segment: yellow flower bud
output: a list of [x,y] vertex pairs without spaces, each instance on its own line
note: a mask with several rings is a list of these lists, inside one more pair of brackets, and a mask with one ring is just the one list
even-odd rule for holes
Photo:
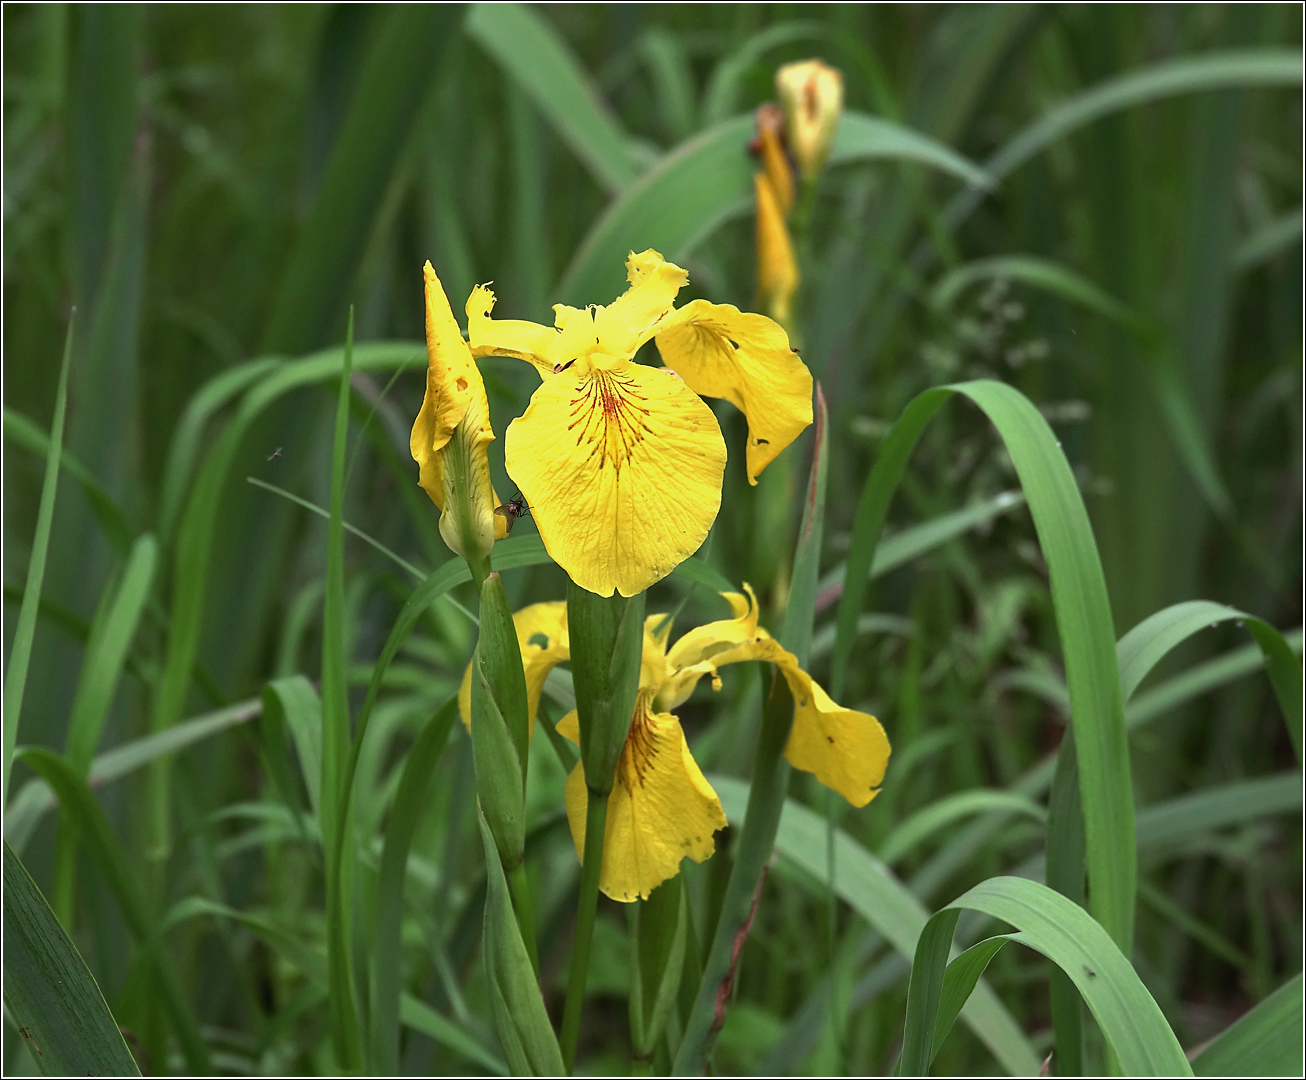
[[826,160],[842,108],[843,100],[843,81],[841,72],[818,60],[809,60],[785,65],[776,72],[776,86],[785,114],[789,147],[804,179],[810,183],[819,174]]

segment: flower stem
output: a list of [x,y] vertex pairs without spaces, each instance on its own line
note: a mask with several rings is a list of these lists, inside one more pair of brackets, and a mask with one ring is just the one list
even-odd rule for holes
[[539,974],[539,966],[536,941],[534,912],[524,860],[516,865],[507,875],[524,943],[537,979]]
[[572,1070],[575,1060],[581,1009],[584,995],[596,914],[608,801],[608,794],[589,790],[587,802],[585,844],[573,950],[561,1034],[561,1046],[564,1063],[569,1074]]

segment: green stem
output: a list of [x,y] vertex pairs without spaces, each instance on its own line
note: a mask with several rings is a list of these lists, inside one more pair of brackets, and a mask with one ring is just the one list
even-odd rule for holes
[[702,978],[672,1070],[674,1075],[696,1075],[701,1071],[716,1033],[716,1000],[719,987],[730,972],[735,934],[748,920],[763,870],[772,853],[781,811],[786,800],[791,769],[783,756],[793,719],[794,706],[787,682],[777,671],[772,678],[756,752],[745,818],[721,911],[704,965]]
[[561,1047],[566,1070],[570,1074],[574,1068],[581,1011],[596,915],[608,800],[608,794],[589,790],[587,803],[585,844],[573,950],[561,1034]]
[[536,977],[540,975],[536,941],[534,911],[524,859],[516,865],[507,875],[524,943]]

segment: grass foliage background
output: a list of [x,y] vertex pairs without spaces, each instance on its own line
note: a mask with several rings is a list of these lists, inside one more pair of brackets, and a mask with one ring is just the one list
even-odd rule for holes
[[[1301,627],[1301,84],[1276,72],[1301,49],[1301,10],[1291,6],[894,6],[553,5],[530,10],[556,37],[560,68],[514,62],[513,26],[472,6],[4,6],[4,556],[6,657],[27,572],[68,313],[77,310],[62,477],[18,742],[103,755],[197,715],[229,710],[167,769],[93,782],[128,869],[139,874],[156,916],[170,910],[167,978],[145,956],[101,867],[82,846],[61,894],[53,812],[22,839],[21,858],[63,918],[144,1067],[183,1065],[160,999],[175,984],[216,1068],[235,1073],[332,1071],[325,1003],[301,961],[326,932],[312,762],[327,523],[245,477],[329,505],[335,358],[255,411],[241,395],[300,356],[339,345],[355,304],[351,465],[343,518],[425,574],[449,559],[407,449],[422,390],[421,262],[432,259],[457,310],[475,282],[494,281],[498,316],[540,320],[586,265],[586,240],[607,206],[686,140],[770,98],[776,65],[817,54],[844,71],[847,107],[914,128],[999,176],[988,196],[939,171],[891,160],[833,165],[823,179],[804,256],[802,353],[830,401],[829,481],[811,670],[829,686],[835,612],[859,492],[889,428],[917,393],[944,382],[995,377],[1032,398],[1055,430],[1089,506],[1119,636],[1164,606],[1197,598],[1229,603],[1286,631]],[[972,507],[947,537],[874,581],[839,700],[880,716],[895,748],[883,794],[865,810],[829,809],[836,825],[886,862],[931,911],[987,877],[1030,867],[1045,847],[1039,767],[1060,742],[1069,708],[1046,574],[1010,460],[979,410],[956,404],[939,413],[910,461],[880,554],[906,529]],[[1128,706],[1141,872],[1134,965],[1186,1049],[1215,1034],[1301,969],[1301,792],[1249,801],[1247,785],[1299,767],[1272,693],[1237,626],[1221,623],[1173,652]],[[781,858],[767,881],[714,1061],[719,1072],[885,1072],[902,1039],[908,962],[821,876]],[[496,1064],[477,952],[484,885],[467,739],[456,725],[414,836],[403,919],[403,1070],[457,1072]],[[358,774],[359,898],[378,873],[383,831],[408,749],[462,676],[476,627],[444,600],[411,637],[387,675]],[[743,417],[717,409],[731,451],[722,514],[702,558],[732,582],[752,582],[773,631],[783,615],[811,437],[805,436],[750,490],[743,475]],[[563,769],[542,738],[532,748],[528,854],[538,897],[545,1000],[559,1005],[578,873],[561,810]],[[355,707],[414,577],[373,546],[346,537],[346,667]],[[746,778],[762,705],[757,678],[731,671],[719,696],[700,691],[680,712],[696,757],[708,774]],[[1130,105],[1046,138],[1022,159],[1018,137],[1110,80],[1216,55],[1239,57],[1249,76],[1197,92],[1141,91]],[[627,1070],[625,911],[602,902],[581,1060],[590,1070]],[[681,252],[692,297],[752,306],[752,216],[731,211]],[[989,983],[1040,1053],[1050,1044],[1046,961],[1006,948],[988,966]],[[496,431],[524,409],[535,379],[516,361],[483,363]],[[685,869],[701,941],[726,887],[728,839],[714,859]],[[960,1024],[935,1062],[936,1072],[991,1072],[999,1064]],[[513,605],[565,595],[556,566],[523,566],[504,575]],[[85,664],[104,626],[128,628],[118,669]],[[725,613],[707,588],[691,593],[680,626]],[[680,603],[688,584],[672,577],[649,594],[650,612]],[[826,815],[825,791],[798,777],[789,796]],[[31,1067],[8,1027],[4,1071]],[[509,490],[499,440],[490,449],[499,491]],[[555,721],[567,703],[565,680],[545,700]],[[1207,802],[1165,833],[1166,811]],[[194,546],[205,513],[212,518],[210,547]],[[19,762],[9,800],[34,775]],[[194,662],[176,642],[193,625]]]

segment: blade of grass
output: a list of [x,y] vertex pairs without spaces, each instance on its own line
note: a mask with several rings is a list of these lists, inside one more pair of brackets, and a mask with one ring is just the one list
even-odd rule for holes
[[[697,1074],[708,1061],[712,1043],[725,1017],[717,999],[739,956],[734,948],[739,935],[751,923],[764,868],[773,850],[790,778],[790,766],[783,756],[793,719],[794,704],[785,679],[772,672],[755,755],[747,807],[722,905],[704,960],[701,979],[674,1060],[673,1070],[676,1075]],[[825,402],[818,383],[815,414],[814,452],[795,554],[792,586],[780,640],[803,664],[810,649],[821,548],[828,451]]]
[[1075,479],[1051,429],[1035,407],[1013,387],[990,381],[979,381],[926,391],[910,404],[885,441],[880,456],[867,479],[857,511],[843,597],[840,604],[832,683],[836,701],[845,677],[870,566],[889,505],[913,449],[926,424],[953,393],[962,393],[980,407],[1001,434],[1025,493],[1048,570],[1066,667],[1078,755],[1092,911],[1119,944],[1128,949],[1132,936],[1136,867],[1129,759],[1109,600],[1093,534]]
[[605,104],[568,45],[543,16],[525,5],[514,3],[478,3],[471,6],[464,25],[466,31],[522,89],[607,193],[617,195],[636,181],[639,171],[629,150],[628,137],[609,107]]
[[57,490],[67,404],[67,386],[73,342],[74,314],[67,331],[56,397],[50,440],[34,538],[30,555],[23,599],[14,633],[14,638],[5,679],[3,718],[3,783],[0,792],[0,804],[7,802],[8,786],[36,626],[36,621],[50,541],[51,528]]
[[1022,878],[994,877],[976,886],[930,919],[917,947],[908,998],[908,1018],[898,1070],[901,1075],[925,1075],[929,1069],[945,963],[959,909],[978,910],[1017,927],[1015,940],[1044,954],[1068,974],[1084,998],[1127,1076],[1192,1075],[1191,1067],[1161,1011],[1107,931],[1075,903],[1043,885]]
[[[904,958],[912,958],[920,934],[930,915],[916,895],[858,841],[841,829],[836,831],[835,888],[840,898],[893,946]],[[1010,1075],[1032,1075],[1038,1071],[1039,1057],[1013,1017],[987,983],[982,980],[962,1010],[961,1017]],[[825,843],[827,824],[823,815],[792,800],[786,800],[775,840],[775,852],[805,872],[815,896],[822,895],[828,870]],[[732,827],[742,822],[750,796],[748,785],[735,778],[712,774],[707,778],[716,791]]]
[[956,793],[938,799],[910,816],[896,826],[881,845],[877,854],[881,860],[890,865],[903,858],[936,833],[969,816],[995,810],[1003,810],[1044,823],[1048,813],[1031,799],[1018,793],[995,790],[980,790]]
[[[60,468],[80,484],[95,516],[117,554],[125,558],[131,546],[134,532],[122,510],[86,467],[64,447],[60,454]],[[25,416],[7,407],[3,411],[4,434],[21,447],[43,458],[48,458],[51,447],[50,436]]]
[[39,1075],[141,1075],[93,976],[19,859],[6,843],[4,850],[4,1001],[8,1013],[30,1051]]
[[324,607],[321,681],[322,689],[322,768],[320,822],[326,853],[325,866],[327,901],[328,1008],[333,1050],[340,1067],[348,1073],[359,1072],[363,1065],[363,1043],[351,961],[352,844],[345,843],[352,826],[351,804],[346,795],[346,769],[351,750],[351,724],[346,677],[345,585],[343,547],[344,474],[347,443],[354,316],[351,305],[338,396],[332,455],[330,515],[327,542],[327,578]]
[[1193,1070],[1196,1076],[1293,1076],[1302,1073],[1303,975],[1299,973],[1210,1042],[1192,1061]]
[[[57,794],[62,809],[71,816],[102,877],[111,890],[137,946],[143,949],[150,945],[155,924],[148,905],[140,874],[130,865],[108,820],[83,779],[59,756],[44,748],[28,747],[21,752],[21,759],[43,778]],[[213,1075],[213,1070],[207,1049],[186,993],[165,949],[152,950],[149,961],[155,972],[161,994],[160,1004],[176,1035],[188,1068],[197,1075]]]
[[412,840],[429,800],[435,769],[458,713],[457,699],[449,701],[432,716],[409,751],[388,820],[377,883],[376,932],[372,969],[371,1034],[372,1072],[377,1075],[398,1075],[398,1041],[403,979],[401,936],[407,862]]

